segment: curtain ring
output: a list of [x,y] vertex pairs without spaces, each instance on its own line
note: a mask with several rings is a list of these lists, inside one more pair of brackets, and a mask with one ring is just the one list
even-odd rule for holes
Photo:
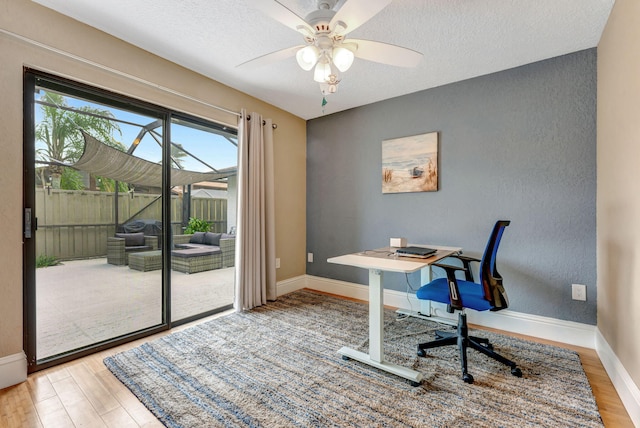
[[[277,129],[278,125],[276,124],[272,124],[272,129]],[[246,116],[247,120],[251,120],[251,116],[249,115]],[[266,122],[264,119],[262,122],[263,127],[265,124],[266,126]]]

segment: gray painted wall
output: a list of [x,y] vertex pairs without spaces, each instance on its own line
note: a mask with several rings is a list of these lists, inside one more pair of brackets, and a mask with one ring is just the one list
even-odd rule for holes
[[[493,223],[499,219],[512,220],[511,226],[506,229],[498,255],[498,268],[504,278],[511,304],[510,310],[596,325],[596,48],[388,100],[309,121],[307,125],[307,247],[314,255],[314,263],[307,263],[307,274],[363,284],[368,283],[368,272],[358,268],[327,264],[328,257],[389,245],[389,237],[408,237],[409,242],[461,246],[467,255],[481,256]],[[381,194],[381,142],[386,139],[439,131],[439,192]],[[404,291],[408,288],[404,274],[385,275],[385,288]],[[571,283],[587,284],[587,302],[572,301]],[[336,96],[349,97],[348,78]],[[420,285],[418,274],[407,278],[414,289]]]

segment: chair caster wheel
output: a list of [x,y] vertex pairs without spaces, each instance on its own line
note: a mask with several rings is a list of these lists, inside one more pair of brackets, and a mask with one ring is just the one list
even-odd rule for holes
[[426,352],[422,349],[418,349],[417,354],[420,357],[426,357]]
[[486,348],[490,350],[494,350],[494,348],[492,344],[488,343],[486,346]]
[[412,387],[418,387],[422,385],[422,382],[411,381],[410,383]]
[[520,369],[520,368],[515,367],[511,369],[511,374],[514,376],[518,377],[522,377],[522,373]]
[[473,376],[471,374],[467,373],[465,373],[462,378],[465,383],[469,384],[473,384],[474,380]]
[[352,360],[351,359],[351,358],[345,355],[342,355],[342,359],[346,361]]

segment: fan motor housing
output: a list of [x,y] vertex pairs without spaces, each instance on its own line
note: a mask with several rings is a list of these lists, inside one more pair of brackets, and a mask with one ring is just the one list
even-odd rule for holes
[[329,24],[331,20],[336,13],[336,11],[329,9],[319,9],[308,14],[305,20],[318,32],[330,32]]

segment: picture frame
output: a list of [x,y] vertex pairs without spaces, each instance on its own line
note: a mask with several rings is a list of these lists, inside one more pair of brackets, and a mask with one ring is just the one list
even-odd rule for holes
[[438,190],[438,152],[439,132],[431,132],[422,134],[385,140],[382,141],[382,193],[432,192]]

